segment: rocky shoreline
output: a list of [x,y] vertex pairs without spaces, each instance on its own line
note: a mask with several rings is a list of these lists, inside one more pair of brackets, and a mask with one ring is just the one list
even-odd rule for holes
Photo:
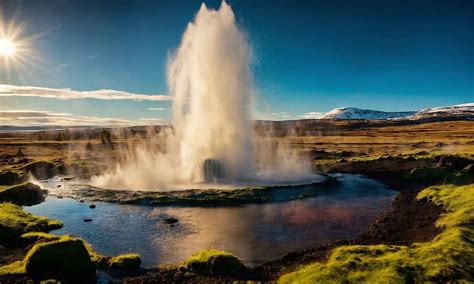
[[329,190],[338,183],[337,179],[327,174],[319,174],[324,179],[312,183],[291,185],[258,186],[235,189],[194,189],[162,192],[150,191],[115,190],[98,188],[86,185],[71,186],[67,193],[60,195],[63,197],[69,197],[90,202],[103,202],[127,204],[134,204],[152,206],[232,206],[246,204],[259,204],[273,202],[281,202],[318,196],[324,191]]

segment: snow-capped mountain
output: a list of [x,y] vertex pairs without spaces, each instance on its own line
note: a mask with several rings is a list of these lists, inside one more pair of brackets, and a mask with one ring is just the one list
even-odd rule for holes
[[384,120],[388,119],[393,120],[401,120],[406,119],[410,120],[450,118],[457,118],[474,119],[474,103],[463,104],[450,106],[431,108],[418,111],[391,112],[363,109],[348,107],[335,109],[323,115],[320,119],[351,120]]
[[463,104],[443,107],[429,108],[430,109],[421,110],[412,116],[407,118],[413,120],[430,118],[457,117],[474,118],[474,103],[469,103],[467,104]]
[[331,111],[322,116],[321,119],[326,119],[349,120],[380,120],[398,118],[406,117],[415,115],[416,111],[393,112],[389,112],[373,110],[346,107],[344,108],[338,108]]

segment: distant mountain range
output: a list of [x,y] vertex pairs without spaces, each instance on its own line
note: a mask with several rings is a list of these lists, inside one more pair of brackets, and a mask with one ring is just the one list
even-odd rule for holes
[[335,109],[323,115],[320,119],[327,120],[388,120],[411,120],[430,119],[434,118],[438,119],[447,118],[457,118],[474,119],[474,103],[470,103],[466,104],[456,105],[451,106],[431,108],[417,111],[389,112],[375,110],[363,109],[348,107]]

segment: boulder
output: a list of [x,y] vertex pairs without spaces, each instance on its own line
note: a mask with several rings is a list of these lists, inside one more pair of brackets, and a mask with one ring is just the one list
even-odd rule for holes
[[13,170],[9,171],[6,171],[0,172],[0,185],[12,185],[16,184],[21,183],[27,180],[27,177],[20,171]]
[[223,166],[218,160],[212,159],[207,159],[204,161],[203,168],[203,173],[204,179],[206,182],[210,182],[214,183],[219,181],[225,178],[226,176],[225,170]]
[[93,283],[95,279],[95,266],[92,262],[89,253],[81,239],[71,238],[73,237],[65,236],[57,240],[49,242],[36,244],[28,253],[24,260],[26,272],[32,278],[37,281],[48,279],[56,279],[66,281],[73,281],[79,283]]
[[46,179],[50,178],[54,176],[58,173],[58,170],[55,164],[51,162],[45,161],[36,161],[27,164],[23,166],[23,170],[32,174],[35,178],[40,179]]
[[109,267],[112,269],[116,269],[128,271],[135,271],[139,270],[141,263],[141,259],[139,255],[137,254],[123,254],[112,258],[108,261]]
[[204,250],[193,255],[180,265],[180,270],[188,271],[203,275],[230,277],[238,279],[244,278],[249,269],[235,256],[225,251],[213,250]]
[[18,205],[32,205],[40,203],[45,200],[44,194],[42,190],[39,186],[29,182],[26,182],[21,184],[4,187],[0,187],[0,201],[5,202],[10,202],[14,203]]

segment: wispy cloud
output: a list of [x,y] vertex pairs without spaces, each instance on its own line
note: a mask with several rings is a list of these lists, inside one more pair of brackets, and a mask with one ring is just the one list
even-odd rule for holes
[[153,108],[149,108],[146,110],[153,111],[167,111],[171,110],[169,108],[165,108],[161,107],[155,108],[151,107]]
[[122,91],[102,89],[103,90],[81,91],[77,91],[67,88],[63,89],[49,88],[26,86],[0,85],[0,97],[37,97],[62,100],[83,99],[113,100],[123,100],[146,101],[167,101],[172,100],[172,96],[162,95],[150,95],[131,93]]
[[81,116],[77,116],[67,113],[59,113],[48,111],[22,110],[8,110],[6,111],[0,111],[0,126],[133,126],[157,124],[162,124],[166,122],[162,119],[152,118],[145,118],[138,120],[132,120],[102,117]]
[[310,112],[300,115],[301,118],[308,119],[318,119],[322,117],[325,113],[319,112]]
[[280,112],[275,112],[271,113],[272,115],[273,116],[278,118],[276,119],[285,119],[293,117],[286,112],[282,111]]

